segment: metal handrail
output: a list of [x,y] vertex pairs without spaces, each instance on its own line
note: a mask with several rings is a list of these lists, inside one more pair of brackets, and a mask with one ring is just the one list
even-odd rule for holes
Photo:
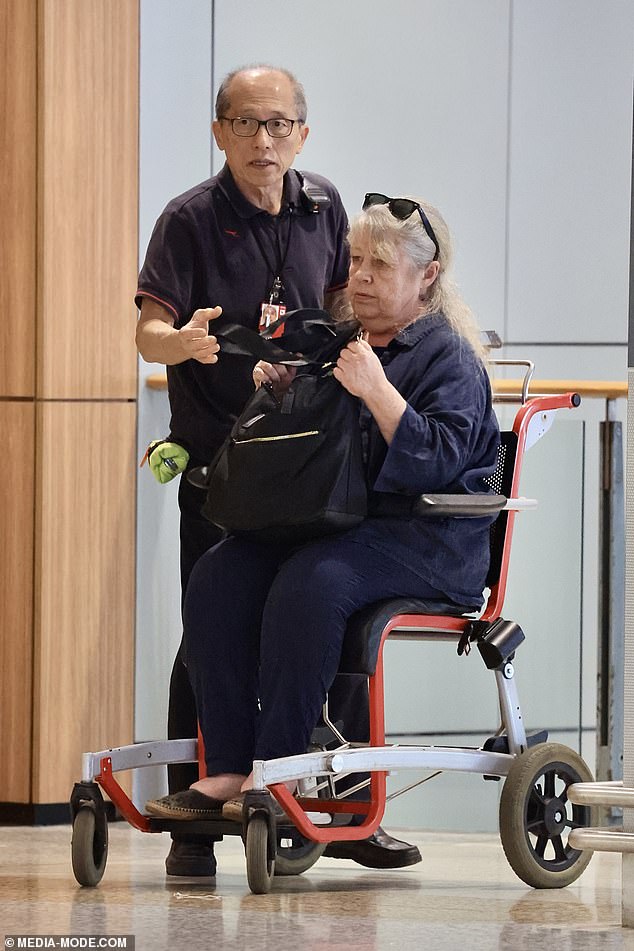
[[[571,784],[566,791],[567,798],[572,804],[587,805],[619,806],[634,808],[634,788],[624,786],[622,780],[613,781],[578,783]],[[568,840],[569,845],[573,848],[582,850],[627,853],[634,852],[634,832],[626,832],[619,828],[607,827],[595,828],[588,827],[571,829]]]
[[[517,359],[499,359],[495,358],[488,361],[488,366],[522,366],[526,368],[524,376],[521,383],[521,404],[526,403],[528,399],[529,387],[534,371],[535,366],[533,362],[529,360]],[[495,384],[494,386],[494,397],[497,402],[509,402],[516,401],[514,395],[495,392]]]
[[622,780],[600,782],[576,783],[569,785],[567,792],[567,797],[573,804],[591,805],[622,806],[634,808],[634,788],[624,786]]

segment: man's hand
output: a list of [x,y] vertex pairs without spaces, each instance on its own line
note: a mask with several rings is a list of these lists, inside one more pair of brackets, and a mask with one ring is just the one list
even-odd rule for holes
[[179,330],[174,327],[175,313],[159,302],[148,297],[143,297],[140,316],[136,330],[136,343],[141,356],[149,363],[155,362],[167,365],[176,365],[192,358],[202,363],[211,364],[217,362],[217,354],[220,348],[216,338],[208,335],[208,321],[218,318],[222,312],[221,306],[196,310],[189,322]]
[[186,359],[192,359],[204,364],[212,364],[217,362],[220,348],[215,336],[208,334],[208,323],[221,315],[222,311],[221,307],[199,309],[195,311],[190,321],[178,331],[179,339]]

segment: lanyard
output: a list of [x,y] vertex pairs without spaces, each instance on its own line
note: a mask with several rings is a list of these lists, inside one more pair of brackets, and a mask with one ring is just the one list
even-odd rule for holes
[[264,260],[273,275],[273,281],[268,294],[269,303],[275,304],[279,302],[280,296],[284,289],[281,275],[287,258],[290,244],[292,221],[292,207],[288,209],[288,225],[285,247],[283,251],[280,238],[279,227],[281,219],[280,215],[275,219],[276,255],[272,265],[256,227],[252,229],[253,236]]

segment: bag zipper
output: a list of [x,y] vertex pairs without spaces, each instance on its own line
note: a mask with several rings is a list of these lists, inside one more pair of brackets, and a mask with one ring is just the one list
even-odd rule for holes
[[243,445],[249,443],[286,440],[318,435],[320,430],[313,430],[304,432],[282,435],[263,437],[255,437],[247,439],[235,439],[234,441],[235,445]]

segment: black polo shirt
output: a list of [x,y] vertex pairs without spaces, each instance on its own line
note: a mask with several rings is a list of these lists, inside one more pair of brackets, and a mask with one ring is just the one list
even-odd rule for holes
[[[268,299],[274,279],[280,273],[284,287],[282,298],[288,310],[323,307],[324,293],[346,285],[348,273],[347,218],[338,192],[328,180],[312,173],[305,173],[310,182],[319,186],[331,201],[315,215],[301,197],[302,176],[294,170],[286,172],[281,213],[275,217],[251,204],[239,190],[226,164],[219,174],[169,202],[156,223],[139,278],[136,304],[145,296],[158,301],[174,314],[177,329],[186,324],[196,309],[221,305],[225,319],[257,329],[261,302]],[[192,360],[167,368],[171,415],[171,433],[199,461],[208,461],[221,444],[253,388],[251,373],[254,360],[221,354],[217,364],[205,365]]]

